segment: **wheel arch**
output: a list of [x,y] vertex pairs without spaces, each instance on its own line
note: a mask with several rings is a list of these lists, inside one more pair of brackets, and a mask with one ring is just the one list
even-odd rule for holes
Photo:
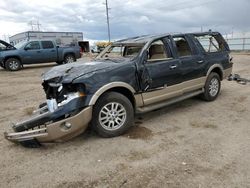
[[220,80],[223,80],[223,75],[224,77],[223,72],[223,67],[219,64],[215,64],[213,65],[208,69],[207,73],[206,77],[207,76],[212,72],[214,72],[218,74],[220,78]]
[[74,52],[65,52],[64,56],[62,57],[65,59],[67,55],[72,55],[76,60],[76,56]]
[[4,63],[5,64],[7,60],[11,58],[15,58],[19,60],[22,66],[22,59],[18,56],[14,56],[16,55],[12,56],[6,56],[3,61]]
[[116,92],[122,94],[127,97],[130,101],[134,108],[135,110],[136,104],[136,100],[134,96],[135,91],[133,87],[128,84],[124,82],[113,82],[108,84],[107,84],[103,86],[95,92],[95,93],[91,99],[89,103],[89,105],[94,105],[96,102],[103,94],[111,91]]

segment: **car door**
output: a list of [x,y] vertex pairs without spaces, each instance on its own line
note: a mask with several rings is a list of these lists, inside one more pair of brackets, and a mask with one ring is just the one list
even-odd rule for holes
[[175,58],[172,53],[172,50],[170,45],[169,38],[162,38],[152,42],[147,50],[148,57],[146,61],[144,61],[144,66],[150,80],[148,83],[148,85],[142,95],[145,106],[146,105],[159,102],[182,94],[182,91],[180,87],[181,79],[180,63],[179,59]]
[[57,60],[57,50],[52,41],[41,41],[42,51],[41,50],[42,58],[42,62],[56,62]]
[[39,41],[30,41],[32,42],[28,42],[25,46],[21,52],[22,62],[25,64],[39,63],[42,62],[42,56],[41,49]]
[[203,87],[206,79],[204,75],[205,70],[206,66],[206,62],[203,54],[199,52],[197,48],[190,38],[186,35],[180,35],[178,36],[174,36],[173,38],[173,42],[178,56],[181,63],[180,68],[182,78],[182,82],[183,92],[184,93],[196,90]]

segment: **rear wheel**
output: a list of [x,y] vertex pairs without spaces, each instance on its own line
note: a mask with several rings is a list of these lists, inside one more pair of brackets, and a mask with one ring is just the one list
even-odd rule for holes
[[65,56],[64,61],[65,64],[70,63],[72,63],[76,61],[75,57],[73,56],[75,55],[69,54]]
[[12,71],[17,71],[21,68],[21,64],[20,60],[19,60],[16,58],[10,58],[5,61],[5,66],[7,70]]
[[214,72],[211,72],[206,81],[204,89],[204,93],[202,94],[202,98],[207,101],[212,101],[216,99],[220,91],[221,85],[220,78],[218,74]]
[[134,112],[133,107],[131,103],[128,98],[121,94],[116,92],[110,92],[106,93],[102,96],[98,100],[94,107],[93,112],[92,125],[94,129],[100,136],[105,137],[113,137],[118,136],[124,133],[129,127],[133,125],[134,121]]

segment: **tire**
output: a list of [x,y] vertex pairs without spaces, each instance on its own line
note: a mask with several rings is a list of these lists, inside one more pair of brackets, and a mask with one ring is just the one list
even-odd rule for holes
[[10,58],[5,61],[5,66],[7,70],[12,71],[17,71],[21,68],[21,64],[20,60],[19,60],[16,58]]
[[69,54],[65,56],[64,61],[65,64],[70,63],[72,63],[76,61],[75,56],[71,54]]
[[204,100],[209,101],[214,101],[216,99],[220,92],[221,84],[220,77],[217,73],[213,72],[212,73],[211,72],[207,78],[204,89],[204,93],[201,96]]
[[128,130],[130,126],[134,125],[134,110],[132,105],[128,98],[121,94],[116,92],[109,92],[104,94],[104,95],[100,97],[94,106],[93,111],[93,115],[91,125],[92,123],[92,128],[96,131],[98,135],[105,138],[118,136],[122,134]]
[[63,61],[58,61],[56,63],[59,65],[61,65],[65,62]]

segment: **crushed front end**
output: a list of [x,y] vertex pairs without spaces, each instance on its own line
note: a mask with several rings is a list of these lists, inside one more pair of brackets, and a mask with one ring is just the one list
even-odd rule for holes
[[42,85],[45,91],[47,101],[39,106],[39,108],[33,112],[33,115],[28,119],[17,123],[12,126],[14,133],[4,133],[5,138],[10,141],[20,143],[25,146],[32,147],[36,147],[40,145],[40,143],[53,142],[60,142],[65,141],[82,133],[87,127],[92,117],[92,106],[86,105],[85,100],[86,97],[84,84],[74,84],[70,83],[62,84],[59,80],[49,79],[51,80],[44,81]]

